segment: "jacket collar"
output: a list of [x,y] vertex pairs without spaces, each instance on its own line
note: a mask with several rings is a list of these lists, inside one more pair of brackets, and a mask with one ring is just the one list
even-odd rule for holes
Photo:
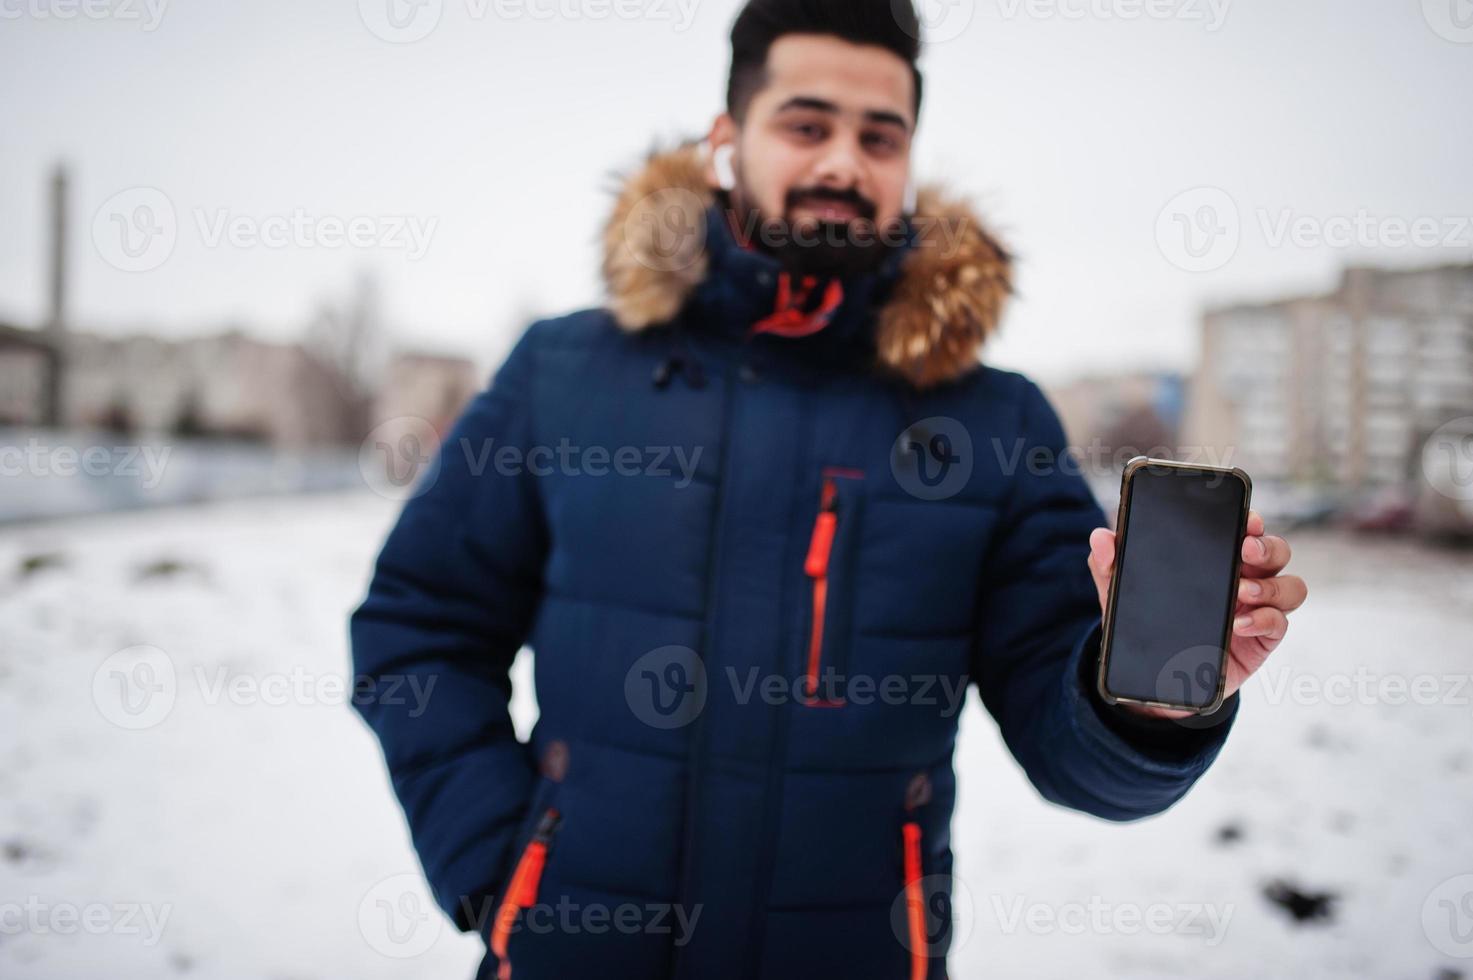
[[[813,336],[820,347],[855,351],[922,389],[958,378],[976,365],[981,345],[996,329],[1011,287],[1011,257],[963,201],[948,198],[941,189],[928,185],[917,194],[917,209],[907,225],[904,245],[893,250],[875,274],[844,282],[844,298],[828,327]],[[744,330],[773,311],[781,268],[772,256],[740,247],[704,179],[699,147],[687,144],[670,151],[652,153],[638,170],[624,179],[603,234],[603,269],[609,310],[621,328],[633,332],[669,323],[689,307],[727,331]]]

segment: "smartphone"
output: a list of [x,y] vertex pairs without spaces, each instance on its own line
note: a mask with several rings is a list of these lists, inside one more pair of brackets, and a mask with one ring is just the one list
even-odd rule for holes
[[1142,704],[1206,714],[1215,711],[1223,702],[1227,659],[1239,581],[1241,550],[1250,509],[1251,479],[1242,469],[1191,465],[1169,460],[1135,457],[1124,468],[1116,530],[1116,557],[1104,615],[1098,682],[1100,693],[1107,702]]

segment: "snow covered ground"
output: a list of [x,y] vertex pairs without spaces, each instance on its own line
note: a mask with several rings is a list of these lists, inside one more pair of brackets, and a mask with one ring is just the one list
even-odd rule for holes
[[[397,506],[366,494],[249,501],[0,529],[0,976],[11,978],[203,976],[212,978],[467,977],[480,957],[480,941],[457,934],[430,907],[374,742],[345,704],[346,621]],[[957,761],[964,785],[955,825],[963,941],[952,960],[956,977],[1473,978],[1473,876],[1473,771],[1473,558],[1394,542],[1309,531],[1290,536],[1313,593],[1282,649],[1247,690],[1239,724],[1217,766],[1187,800],[1163,817],[1120,827],[1040,803],[972,698]],[[525,734],[535,712],[521,658],[517,723]]]

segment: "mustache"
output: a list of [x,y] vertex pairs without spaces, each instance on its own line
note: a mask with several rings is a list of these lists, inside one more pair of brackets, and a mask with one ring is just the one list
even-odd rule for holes
[[843,190],[825,187],[791,189],[786,196],[785,210],[790,212],[801,203],[826,201],[852,205],[860,218],[873,221],[877,212],[876,205],[853,189]]

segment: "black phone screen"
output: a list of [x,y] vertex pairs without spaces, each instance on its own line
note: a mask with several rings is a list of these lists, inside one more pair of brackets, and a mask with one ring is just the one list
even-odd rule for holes
[[1106,665],[1105,689],[1114,696],[1201,708],[1211,704],[1217,695],[1229,620],[1235,607],[1238,556],[1245,527],[1247,484],[1231,472],[1147,465],[1137,467],[1130,478],[1116,571],[1117,579]]

